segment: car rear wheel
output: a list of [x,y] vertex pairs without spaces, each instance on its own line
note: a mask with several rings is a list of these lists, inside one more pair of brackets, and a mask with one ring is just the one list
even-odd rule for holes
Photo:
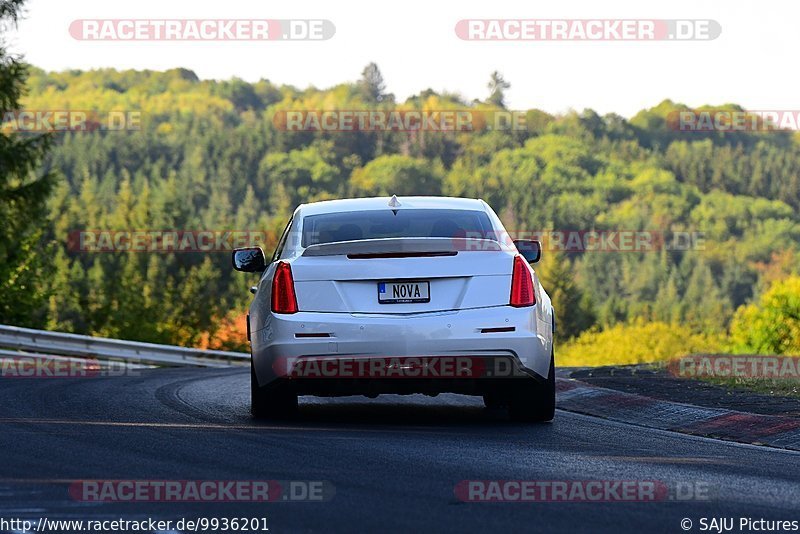
[[255,373],[253,364],[251,359],[251,413],[253,417],[258,419],[265,418],[288,418],[294,415],[297,411],[298,401],[297,395],[291,392],[281,388],[277,388],[269,390],[259,387]]
[[484,404],[486,408],[491,410],[500,409],[506,407],[507,403],[506,399],[499,393],[486,393],[483,397]]
[[532,385],[512,393],[509,402],[509,414],[513,420],[527,422],[548,422],[554,418],[555,404],[555,382],[554,355],[551,349],[551,359],[548,377],[544,383]]

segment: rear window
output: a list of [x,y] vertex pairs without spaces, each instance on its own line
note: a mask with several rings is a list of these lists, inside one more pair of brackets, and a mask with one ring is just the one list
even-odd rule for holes
[[494,234],[490,219],[485,212],[474,210],[402,209],[394,211],[388,209],[370,211],[333,213],[308,216],[303,219],[303,230],[302,243],[304,248],[316,244],[371,239],[408,237],[465,237],[494,239]]

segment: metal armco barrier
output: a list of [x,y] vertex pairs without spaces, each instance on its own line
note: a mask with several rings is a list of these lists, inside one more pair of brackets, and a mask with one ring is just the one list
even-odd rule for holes
[[198,367],[225,367],[244,364],[250,360],[250,354],[243,353],[198,349],[131,341],[31,329],[13,326],[0,325],[0,347],[8,349],[12,348],[22,351],[34,351],[38,353],[83,358],[112,359],[149,365],[189,366]]

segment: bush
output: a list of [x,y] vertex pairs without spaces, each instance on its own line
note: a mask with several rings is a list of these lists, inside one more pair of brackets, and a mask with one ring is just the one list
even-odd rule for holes
[[722,343],[721,339],[703,334],[693,334],[687,331],[685,326],[660,322],[647,323],[641,320],[626,324],[621,323],[600,332],[596,328],[583,333],[572,341],[562,346],[556,345],[556,363],[560,366],[586,366],[625,365],[663,361],[698,352],[718,352]]
[[763,354],[800,354],[800,276],[792,276],[782,281],[776,282],[763,294],[758,303],[741,306],[736,312],[731,325],[731,350],[735,352]]

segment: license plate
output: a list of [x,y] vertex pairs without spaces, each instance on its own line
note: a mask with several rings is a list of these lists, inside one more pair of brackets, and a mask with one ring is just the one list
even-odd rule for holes
[[414,303],[423,303],[430,302],[430,289],[428,281],[407,281],[402,282],[382,282],[378,283],[378,303],[383,304]]

